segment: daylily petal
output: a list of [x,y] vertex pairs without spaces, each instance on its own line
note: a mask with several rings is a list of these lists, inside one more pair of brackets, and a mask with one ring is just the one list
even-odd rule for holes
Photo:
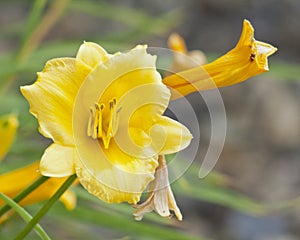
[[164,78],[163,81],[170,89],[172,93],[172,100],[185,96],[193,92],[227,86],[238,83],[258,74],[268,71],[267,57],[274,53],[277,49],[269,44],[260,42],[254,39],[254,30],[249,21],[244,20],[243,30],[239,41],[236,47],[223,56],[211,63],[196,67]]
[[39,169],[42,175],[52,177],[64,177],[72,175],[75,173],[73,158],[73,154],[75,150],[73,147],[66,147],[59,144],[53,144],[47,148],[42,156]]
[[[129,128],[129,132],[130,138],[125,137],[127,134],[122,131],[118,132],[115,138],[117,142],[122,149],[122,151],[125,151],[141,158],[146,158],[151,156],[155,156],[159,154],[169,154],[177,152],[182,150],[187,147],[190,143],[192,136],[188,129],[180,123],[169,118],[160,116],[157,120],[153,121],[151,127],[147,129],[146,127],[142,130],[139,128]],[[142,115],[140,121],[136,120],[136,126],[143,126]],[[146,111],[143,116],[146,117]]]
[[119,203],[125,201],[134,204],[138,202],[142,193],[150,181],[153,180],[155,169],[157,165],[157,159],[154,158],[150,159],[140,159],[129,156],[125,154],[112,142],[110,145],[109,149],[102,158],[95,157],[82,159],[85,156],[79,156],[76,160],[76,173],[80,182],[88,191],[104,201],[110,203]]
[[162,84],[144,84],[127,93],[125,97],[121,98],[118,106],[122,109],[119,113],[119,125],[118,130],[114,138],[122,150],[129,154],[142,158],[149,158],[158,155],[163,147],[165,140],[164,132],[163,130],[159,136],[159,132],[153,137],[151,133],[154,123],[157,131],[163,126],[159,126],[158,122],[167,107],[169,101],[170,93],[166,86]]
[[18,120],[16,116],[16,115],[11,114],[9,115],[5,115],[0,117],[0,161],[3,159],[10,148],[14,140],[17,130],[19,123],[18,125]]
[[82,61],[86,64],[93,68],[100,63],[106,61],[108,57],[108,53],[99,45],[95,43],[91,42],[84,42],[80,47],[78,52],[76,56],[76,58],[81,60]]
[[[126,99],[121,99],[124,100],[121,105],[127,105],[126,112],[120,112],[120,120],[125,120],[125,122],[120,122],[120,124],[127,125],[138,128],[145,129],[149,129],[161,116],[165,111],[168,105],[170,97],[170,91],[165,85],[161,84],[146,84],[137,88],[126,95]],[[121,117],[121,114],[125,114],[129,117]],[[132,101],[133,98],[136,101]],[[129,101],[131,103],[129,106]]]
[[124,54],[120,53],[114,55],[98,66],[94,69],[85,81],[85,86],[90,87],[85,91],[94,89],[90,93],[89,91],[90,98],[96,97],[95,101],[106,103],[116,97],[118,101],[123,96],[129,93],[137,87],[143,84],[145,85],[153,83],[162,84],[160,75],[157,72],[155,67],[156,57],[151,55],[146,52],[146,46],[139,45],[130,51]]
[[[169,154],[181,151],[182,150],[187,147],[190,143],[192,138],[192,136],[188,129],[183,125],[182,124],[167,117],[161,117],[159,121],[157,121],[157,123],[151,130],[151,136],[153,140],[154,141],[160,138],[159,136],[164,135],[165,135],[165,141],[163,147],[160,151],[160,154]],[[160,127],[156,128],[157,125],[158,125],[163,127],[162,128]]]
[[48,61],[43,71],[38,74],[38,79],[33,85],[21,87],[21,91],[30,104],[30,110],[32,114],[38,118],[40,126],[40,132],[46,137],[51,138],[56,142],[65,145],[73,145],[72,122],[73,105],[79,88],[81,84],[90,71],[91,69],[81,61],[71,58],[61,58],[59,59],[55,59]]
[[[0,175],[0,191],[6,195],[13,198],[15,196],[23,190],[29,185],[33,183],[37,178],[41,176],[38,169],[39,167],[39,161],[29,165],[15,170],[4,174]],[[24,198],[20,203],[22,205],[28,205],[32,204],[49,199],[59,188],[64,182],[68,178],[51,178],[44,183]],[[65,205],[67,209],[71,209],[76,201],[71,197],[72,193],[68,192],[71,190],[68,190],[65,196],[61,198],[62,201]],[[3,204],[0,200],[0,205]]]

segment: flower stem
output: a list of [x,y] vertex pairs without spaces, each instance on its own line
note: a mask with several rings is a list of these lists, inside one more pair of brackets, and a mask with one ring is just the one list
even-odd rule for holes
[[24,239],[39,221],[47,212],[52,206],[54,203],[58,201],[58,200],[62,195],[72,184],[75,180],[76,179],[76,175],[74,174],[68,178],[58,190],[45,204],[38,212],[34,217],[27,225],[19,234],[15,239],[15,240],[19,240]]
[[[25,189],[12,199],[17,203],[20,202],[22,200],[28,195],[42,184],[49,179],[49,177],[43,176],[40,177]],[[0,216],[1,216],[7,212],[11,207],[7,204],[0,209]]]

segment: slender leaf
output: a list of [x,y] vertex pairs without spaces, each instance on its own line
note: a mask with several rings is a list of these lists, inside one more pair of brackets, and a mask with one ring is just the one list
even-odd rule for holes
[[70,176],[67,179],[56,192],[43,206],[38,212],[30,221],[26,226],[18,235],[16,238],[16,240],[21,240],[27,236],[30,232],[38,223],[41,219],[48,211],[53,205],[55,203],[56,203],[63,194],[72,184],[75,180],[76,179],[76,175],[75,174]]
[[[26,222],[30,222],[31,221],[33,217],[23,208],[21,207],[14,201],[13,200],[2,193],[0,191],[0,197],[4,202],[5,200],[6,204],[10,205],[12,209],[14,209]],[[50,240],[50,238],[47,234],[39,224],[36,224],[34,228],[34,229],[39,236],[44,240]]]

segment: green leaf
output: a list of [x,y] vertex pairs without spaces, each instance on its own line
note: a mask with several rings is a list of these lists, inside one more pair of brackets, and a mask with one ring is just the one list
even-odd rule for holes
[[[0,198],[4,201],[9,205],[11,206],[11,208],[15,210],[27,223],[30,222],[33,217],[23,208],[21,207],[14,201],[13,200],[2,193],[0,191]],[[50,238],[39,224],[36,224],[34,228],[34,229],[39,236],[44,240],[51,240]]]
[[41,219],[49,210],[53,205],[55,203],[56,203],[63,194],[72,184],[75,180],[77,176],[75,174],[70,176],[66,179],[66,180],[61,186],[55,193],[43,206],[36,214],[26,226],[18,235],[15,239],[17,240],[21,240],[27,236],[30,232],[38,223]]

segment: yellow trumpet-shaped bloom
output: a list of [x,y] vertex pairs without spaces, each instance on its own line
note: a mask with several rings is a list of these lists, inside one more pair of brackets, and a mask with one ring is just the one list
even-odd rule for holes
[[9,149],[13,142],[17,131],[18,125],[18,120],[16,116],[17,115],[10,114],[9,115],[5,115],[0,117],[0,161],[4,158]]
[[[29,165],[4,174],[0,175],[0,191],[6,195],[12,198],[23,190],[41,176],[38,169],[39,167],[39,161]],[[64,182],[67,178],[51,178],[37,188],[23,199],[20,203],[22,205],[28,205],[36,203],[45,200],[49,199],[59,188]],[[74,208],[76,204],[76,195],[71,191],[69,190],[64,193],[60,199],[64,204],[66,208],[70,210]],[[0,207],[3,203],[0,199]]]
[[169,103],[170,91],[162,82],[161,76],[156,70],[156,57],[147,53],[147,46],[139,46],[126,53],[109,54],[101,47],[95,43],[85,42],[80,48],[75,58],[59,58],[48,61],[43,71],[39,73],[37,81],[33,85],[20,88],[22,93],[29,102],[31,113],[38,119],[41,133],[46,137],[51,138],[54,142],[45,152],[41,159],[40,170],[43,175],[54,177],[65,177],[76,173],[81,184],[90,192],[104,201],[111,203],[127,202],[135,204],[139,201],[141,195],[147,186],[154,178],[155,171],[158,165],[158,156],[180,151],[190,143],[192,137],[187,128],[172,119],[162,116]]
[[185,96],[193,92],[198,91],[227,86],[242,82],[251,77],[269,70],[267,58],[274,53],[277,49],[269,44],[255,40],[254,35],[254,30],[251,24],[248,20],[244,20],[243,28],[241,36],[235,48],[213,62],[176,73],[163,79],[163,83],[169,87],[172,93],[172,100]]

